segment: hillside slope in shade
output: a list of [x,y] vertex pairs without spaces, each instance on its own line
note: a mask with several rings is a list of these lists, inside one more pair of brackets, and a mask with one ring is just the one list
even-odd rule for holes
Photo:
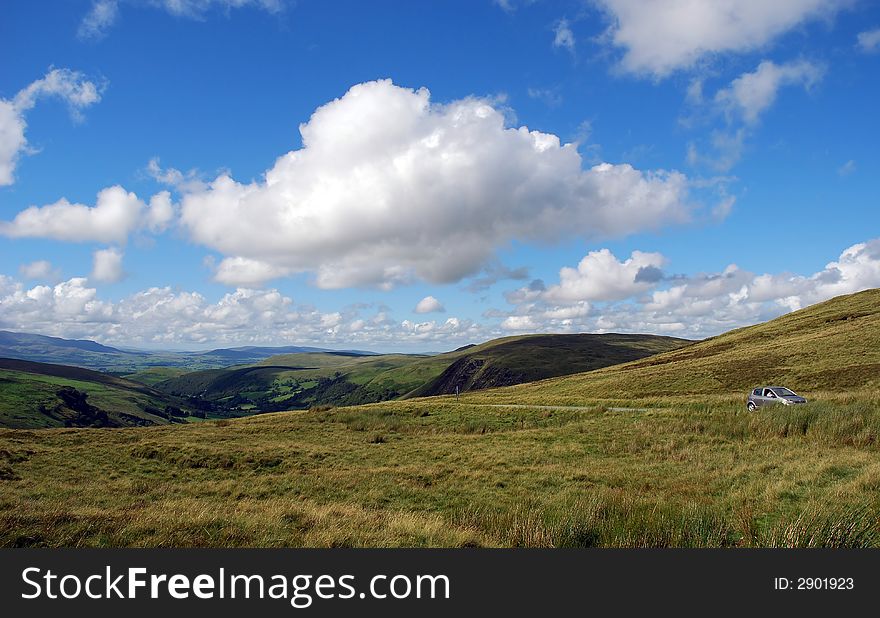
[[458,357],[438,376],[412,392],[408,396],[425,396],[456,393],[456,387],[462,392],[505,386],[589,371],[631,361],[688,345],[693,342],[679,338],[632,334],[574,334],[570,335],[531,335],[501,339],[451,353],[447,358]]

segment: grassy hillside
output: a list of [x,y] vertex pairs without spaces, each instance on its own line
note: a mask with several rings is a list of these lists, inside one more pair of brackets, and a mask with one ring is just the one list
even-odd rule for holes
[[438,376],[411,392],[408,396],[427,396],[454,393],[457,385],[461,392],[504,386],[588,371],[642,358],[688,345],[691,341],[677,338],[646,335],[618,334],[573,334],[569,335],[530,335],[500,339],[421,362],[423,364],[452,361]]
[[364,407],[268,414],[242,419],[120,431],[62,430],[0,432],[0,546],[527,546],[531,547],[588,546],[880,546],[880,460],[876,436],[880,434],[880,398],[848,403],[822,402],[792,409],[779,407],[748,415],[739,404],[679,404],[645,412],[617,411],[601,407],[581,410],[525,409],[466,405],[434,398],[382,403]]
[[[36,428],[74,426],[116,427],[167,423],[173,420],[183,420],[183,411],[178,409],[180,401],[144,385],[101,373],[79,368],[0,358],[0,427],[19,428]],[[169,406],[175,409],[176,417],[170,414]]]
[[192,371],[181,367],[152,367],[131,373],[124,373],[119,377],[150,386],[154,386],[159,383],[179,377]]
[[262,364],[221,370],[210,370],[188,373],[156,384],[157,388],[177,396],[199,399],[227,409],[266,411],[308,407],[320,403],[340,404],[378,401],[398,397],[411,388],[410,384],[386,383],[384,391],[377,390],[379,383],[373,381],[377,375],[394,368],[414,362],[422,357],[414,355],[376,355],[366,356],[348,353],[302,353],[275,356],[265,360]]
[[744,398],[751,387],[764,384],[779,384],[804,393],[823,391],[846,393],[855,389],[880,390],[880,290],[874,289],[833,299],[755,326],[735,330],[681,349],[597,371],[469,395],[467,400],[477,403],[580,404],[598,401],[625,401],[649,398]]
[[646,335],[578,335],[533,335],[504,338],[434,356],[406,355],[383,355],[365,356],[349,353],[314,353],[277,355],[253,366],[195,372],[154,383],[157,388],[178,396],[197,397],[228,408],[267,411],[309,407],[316,404],[355,405],[399,398],[455,392],[456,385],[462,392],[574,373],[640,358],[689,344],[687,340]]

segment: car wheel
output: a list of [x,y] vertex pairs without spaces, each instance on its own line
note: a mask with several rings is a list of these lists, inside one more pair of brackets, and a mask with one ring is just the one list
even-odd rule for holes
[[749,403],[748,401],[747,407],[748,411],[753,412],[755,411],[757,407],[755,403],[750,401]]

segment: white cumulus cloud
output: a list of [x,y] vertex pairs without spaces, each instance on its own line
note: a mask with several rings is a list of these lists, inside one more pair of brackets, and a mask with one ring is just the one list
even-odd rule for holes
[[552,301],[604,301],[624,299],[653,288],[663,277],[662,268],[667,260],[659,253],[632,252],[631,257],[621,262],[606,248],[588,253],[580,262],[576,268],[564,267],[560,270],[560,283],[550,287],[543,293],[543,297]]
[[140,229],[148,229],[155,232],[162,231],[172,220],[174,213],[168,192],[161,192],[153,196],[147,205],[135,195],[119,186],[104,188],[99,192],[94,206],[72,203],[64,198],[45,206],[32,206],[20,212],[10,221],[0,221],[0,235],[12,238],[43,238],[74,242],[96,242],[124,244],[131,233]]
[[432,103],[427,89],[411,90],[384,80],[355,85],[341,98],[320,107],[300,129],[304,147],[281,156],[260,182],[240,183],[225,173],[203,187],[185,191],[181,200],[181,221],[192,240],[237,261],[230,264],[269,265],[277,272],[312,272],[319,287],[377,286],[385,288],[419,279],[435,283],[455,282],[478,271],[493,259],[496,250],[514,241],[549,243],[573,236],[588,238],[622,235],[686,221],[692,208],[687,177],[675,171],[640,171],[627,164],[604,163],[585,169],[574,144],[562,144],[556,135],[505,126],[505,114],[485,99],[468,98],[445,104]]
[[123,264],[123,260],[124,254],[119,250],[115,248],[107,248],[109,249],[98,250],[93,253],[93,268],[89,280],[104,283],[114,283],[119,281],[124,277]]
[[269,281],[289,274],[289,270],[258,260],[239,257],[223,259],[217,267],[213,278],[220,283],[233,286],[259,287]]
[[873,239],[847,248],[820,271],[807,275],[787,273],[751,273],[732,263],[720,272],[665,276],[658,269],[667,261],[661,254],[633,252],[632,257],[622,263],[606,250],[591,252],[577,268],[562,268],[559,283],[546,288],[542,285],[519,289],[506,296],[514,306],[501,323],[502,329],[541,332],[642,332],[700,338],[763,321],[838,296],[880,286],[880,239]]
[[395,321],[387,307],[357,306],[326,312],[295,302],[275,289],[261,290],[239,288],[212,302],[199,293],[161,287],[148,288],[114,301],[101,299],[96,288],[85,278],[78,277],[53,285],[28,286],[0,274],[0,328],[72,338],[89,338],[112,344],[186,347],[259,344],[266,345],[299,344],[334,347],[338,346],[382,349],[408,347],[423,351],[488,339],[489,335],[471,320],[450,317],[442,321]]
[[428,295],[419,301],[413,311],[418,314],[423,314],[437,312],[444,312],[445,308],[439,300],[433,296]]
[[610,17],[611,24],[606,37],[624,52],[620,65],[628,72],[662,78],[678,70],[692,68],[700,61],[718,54],[747,52],[762,48],[777,37],[810,20],[828,17],[854,3],[845,0],[653,0],[598,0]]

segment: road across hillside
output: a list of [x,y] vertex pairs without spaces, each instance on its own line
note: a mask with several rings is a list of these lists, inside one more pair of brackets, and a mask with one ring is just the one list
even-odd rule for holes
[[[485,407],[506,408],[527,409],[550,410],[583,411],[595,411],[602,406],[575,406],[553,405],[504,404],[483,404],[461,403],[456,403],[456,405],[465,405],[473,407]],[[608,407],[607,410],[617,412],[646,412],[649,408],[613,407]]]

